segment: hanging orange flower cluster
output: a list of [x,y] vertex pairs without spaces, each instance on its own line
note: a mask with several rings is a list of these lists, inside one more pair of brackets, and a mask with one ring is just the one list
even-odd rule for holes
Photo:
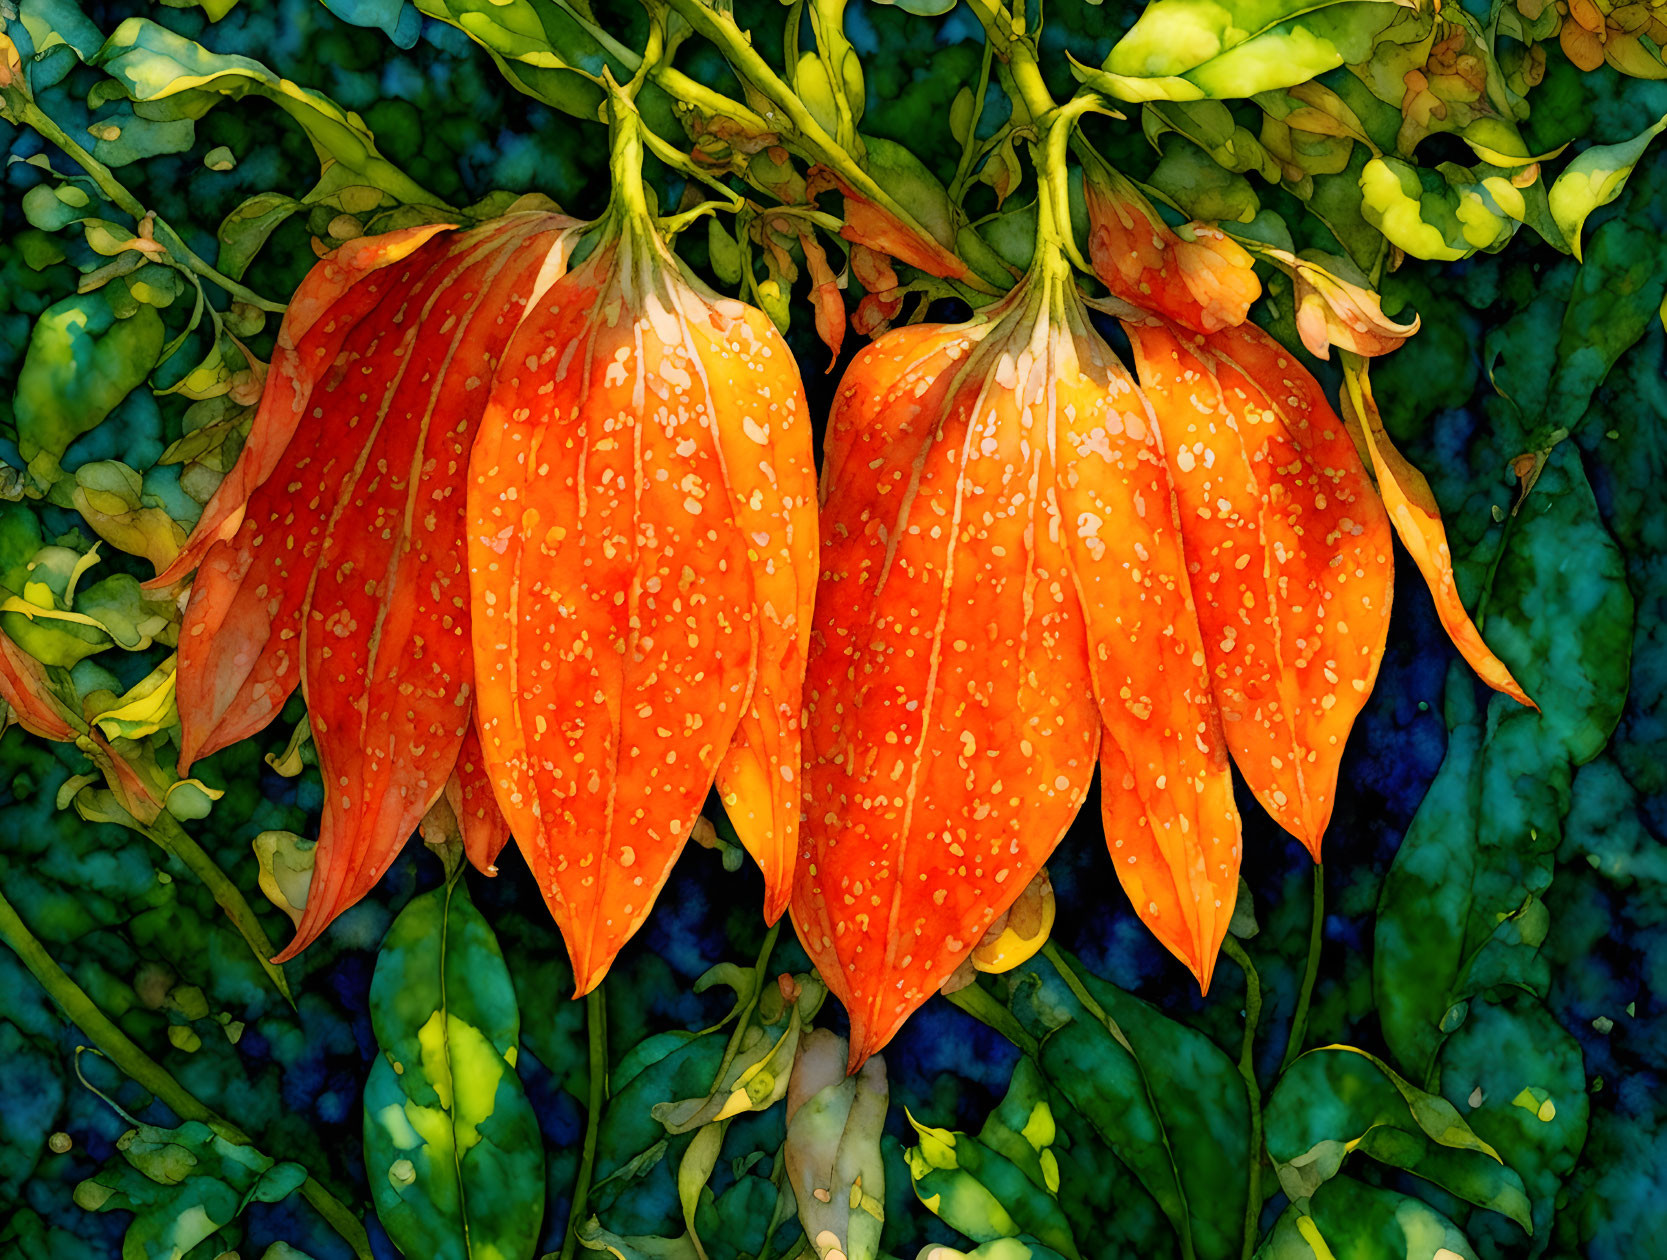
[[1137,914],[1207,988],[1236,896],[1241,838],[1228,765],[1231,756],[1262,806],[1318,858],[1348,731],[1372,687],[1385,643],[1392,591],[1391,525],[1348,432],[1309,373],[1245,317],[1260,290],[1247,253],[1215,229],[1192,224],[1189,241],[1167,227],[1133,187],[1098,169],[1087,183],[1093,267],[1124,308],[1140,386],[1094,332],[1060,249],[1039,241],[1036,263],[1010,296],[966,324],[912,326],[881,336],[851,364],[830,416],[823,489],[823,570],[806,685],[807,816],[792,913],[808,952],[850,1012],[852,1066],[885,1044],[911,1012],[939,988],[1035,876],[1078,812],[1098,760],[1106,835],[1115,868]]
[[[1242,844],[1230,762],[1268,813],[1319,857],[1347,735],[1377,675],[1392,601],[1392,517],[1432,585],[1445,624],[1487,680],[1524,698],[1465,617],[1429,490],[1393,451],[1364,392],[1346,426],[1295,358],[1245,319],[1260,290],[1249,254],[1214,227],[1169,228],[1134,186],[1100,166],[1088,170],[1089,252],[1131,339],[1139,384],[1093,330],[1056,232],[1043,231],[1026,279],[967,324],[902,327],[867,346],[840,382],[829,423],[819,530],[806,404],[792,355],[764,313],[706,291],[672,256],[642,198],[639,131],[616,125],[614,202],[595,225],[529,206],[463,232],[438,224],[353,241],[313,269],[289,308],[248,445],[159,587],[195,573],[180,642],[181,767],[269,724],[298,685],[307,699],[326,795],[313,884],[288,959],[373,886],[416,826],[456,835],[484,871],[513,833],[563,934],[584,994],[646,918],[713,784],[765,877],[767,918],[789,906],[806,949],[851,1016],[853,1065],[877,1049],[950,977],[1035,878],[1100,774],[1105,831],[1116,871],[1138,915],[1206,989],[1235,901]],[[1410,332],[1316,262],[1272,253],[1302,281],[1304,340],[1379,353]],[[846,189],[864,256],[943,262]]]
[[[542,210],[516,212],[464,232],[431,225],[354,241],[314,268],[289,308],[250,440],[178,560],[152,584],[166,587],[195,569],[180,645],[181,767],[269,724],[298,684],[306,697],[326,793],[313,882],[288,960],[375,884],[420,821],[461,832],[469,858],[485,871],[513,831],[566,939],[581,994],[594,986],[650,908],[716,777],[736,828],[765,871],[769,917],[786,908],[798,822],[799,701],[815,565],[814,473],[803,391],[791,353],[762,313],[711,293],[683,274],[642,201],[640,179],[620,177],[608,215],[591,226]],[[616,127],[616,165],[641,164],[635,124]],[[586,236],[590,256],[569,271],[570,252]]]

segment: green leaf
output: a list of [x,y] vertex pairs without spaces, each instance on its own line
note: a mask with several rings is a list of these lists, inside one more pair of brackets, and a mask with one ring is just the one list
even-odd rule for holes
[[14,403],[20,454],[31,462],[44,453],[56,462],[76,438],[96,427],[148,375],[160,356],[166,333],[155,308],[140,305],[129,319],[117,320],[103,294],[93,293],[64,299],[45,310],[35,324],[18,378]]
[[1190,218],[1200,220],[1244,223],[1254,219],[1260,208],[1257,196],[1248,179],[1224,169],[1194,144],[1182,141],[1169,144],[1148,181],[1176,202]]
[[1293,1205],[1281,1215],[1267,1241],[1256,1252],[1255,1260],[1477,1260],[1474,1250],[1457,1225],[1420,1200],[1338,1176],[1321,1186],[1310,1201],[1306,1212]]
[[294,1163],[278,1163],[251,1146],[229,1142],[202,1122],[191,1121],[171,1130],[142,1124],[126,1133],[116,1144],[127,1164],[108,1167],[76,1188],[75,1201],[91,1211],[125,1210],[135,1213],[122,1244],[125,1260],[177,1260],[236,1219],[251,1202],[277,1203],[298,1189],[307,1177],[304,1169]]
[[1520,1176],[1533,1202],[1534,1232],[1538,1240],[1547,1240],[1555,1203],[1585,1144],[1590,1109],[1582,1054],[1578,1044],[1537,998],[1514,992],[1496,1001],[1475,1001],[1466,1022],[1443,1046],[1437,1067],[1440,1092],[1466,1112],[1473,1131],[1493,1145]]
[[892,5],[914,15],[927,17],[944,15],[954,9],[959,0],[876,0],[877,3]]
[[914,1190],[921,1202],[948,1225],[977,1242],[1031,1235],[1070,1258],[1078,1255],[1072,1232],[1057,1199],[1057,1176],[1052,1188],[1031,1179],[1026,1170],[977,1137],[923,1125],[911,1115],[907,1117],[920,1142],[905,1152]]
[[1153,0],[1096,72],[1073,62],[1077,78],[1119,99],[1131,101],[1246,98],[1260,92],[1296,85],[1347,63],[1366,61],[1378,34],[1397,16],[1397,0]]
[[1471,1203],[1499,1211],[1529,1230],[1529,1205],[1519,1177],[1501,1163],[1499,1155],[1471,1131],[1452,1104],[1409,1083],[1376,1058],[1352,1047],[1332,1046],[1312,1051],[1296,1060],[1281,1077],[1264,1112],[1266,1143],[1286,1194],[1296,1203],[1308,1198],[1337,1172],[1347,1155],[1357,1149],[1384,1163],[1412,1171]]
[[594,121],[605,96],[601,81],[603,70],[609,68],[622,83],[629,75],[617,57],[612,57],[562,0],[546,3],[521,0],[416,0],[416,8],[425,15],[455,25],[486,50],[505,78],[520,91],[572,115]]
[[519,1014],[513,987],[495,937],[460,882],[417,896],[396,919],[383,943],[371,985],[371,1018],[380,1051],[363,1096],[366,1171],[378,1217],[404,1254],[442,1259],[500,1255],[509,1260],[531,1256],[537,1245],[545,1200],[543,1147],[534,1114],[514,1069],[519,1039]]
[[1395,157],[1380,157],[1369,160],[1360,175],[1364,217],[1392,243],[1414,257],[1440,261],[1458,260],[1481,250],[1493,250],[1508,241],[1527,212],[1525,196],[1504,175],[1487,173],[1494,168],[1480,167],[1480,179],[1462,169],[1445,163],[1439,172],[1420,168]]
[[795,1195],[799,1219],[820,1260],[826,1260],[836,1250],[848,1260],[877,1260],[885,1214],[886,1177],[880,1142],[890,1095],[883,1058],[871,1055],[856,1076],[846,1076],[848,1043],[827,1029],[815,1029],[801,1038],[787,1096],[787,1129],[782,1152],[787,1178]]
[[1627,696],[1635,609],[1621,552],[1605,526],[1575,445],[1564,441],[1553,450],[1508,530],[1486,602],[1488,640],[1542,710],[1544,730],[1578,766],[1601,752],[1619,720]]
[[1595,210],[1614,201],[1621,193],[1634,168],[1653,139],[1667,127],[1667,115],[1632,139],[1618,144],[1591,146],[1583,151],[1558,175],[1549,192],[1550,211],[1552,218],[1572,248],[1576,259],[1582,259],[1582,228],[1587,217]]
[[324,95],[279,76],[258,61],[244,56],[218,54],[143,17],[125,19],[93,59],[119,82],[133,101],[150,103],[172,99],[174,117],[198,118],[215,104],[215,95],[239,98],[251,91],[271,99],[304,129],[323,163],[337,163],[358,182],[377,188],[396,201],[411,204],[439,205],[438,200],[380,155],[368,128],[357,114],[342,109]]
[[1203,1034],[1170,1019],[1145,1002],[1074,967],[1086,991],[1116,1025],[1115,1032],[1084,1008],[1049,963],[1034,960],[1015,971],[1012,1008],[1023,1024],[1043,1041],[1039,1064],[1047,1080],[1145,1186],[1179,1234],[1191,1236],[1194,1253],[1203,1260],[1229,1260],[1240,1255],[1247,1189],[1244,1165],[1251,1137],[1248,1098],[1236,1064]]

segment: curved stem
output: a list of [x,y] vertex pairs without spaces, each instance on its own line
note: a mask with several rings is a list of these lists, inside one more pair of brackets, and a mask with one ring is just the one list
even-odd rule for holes
[[244,895],[217,864],[165,809],[145,830],[148,835],[165,851],[179,858],[208,889],[233,925],[249,946],[262,968],[293,1009],[295,1003],[284,972],[270,960],[277,951]]
[[[20,120],[54,144],[79,164],[110,201],[137,221],[143,220],[149,212],[115,177],[109,168],[95,158],[31,101],[20,110]],[[194,252],[170,225],[160,218],[152,218],[158,238],[170,254],[184,262],[191,271],[217,285],[233,297],[267,312],[282,314],[286,309],[285,305],[271,302],[240,283],[222,274]]]
[[607,1029],[606,1004],[603,985],[599,984],[585,997],[589,1050],[588,1115],[580,1166],[575,1183],[567,1228],[559,1260],[572,1260],[578,1244],[578,1230],[584,1219],[594,1168],[600,1121],[607,1097]]
[[[251,1137],[199,1101],[114,1024],[59,965],[27,927],[8,900],[0,892],[0,936],[72,1022],[105,1057],[185,1121],[195,1120],[207,1125],[226,1141],[254,1147]],[[358,1260],[373,1260],[366,1231],[349,1210],[309,1174],[300,1192],[350,1246]]]
[[714,1089],[722,1083],[738,1052],[752,1014],[757,1007],[763,992],[765,974],[779,936],[780,924],[779,918],[768,930],[755,962],[751,994],[739,1013],[736,1025],[727,1044],[724,1056],[714,1077]]
[[941,995],[950,1003],[974,1019],[1002,1035],[1025,1054],[1036,1057],[1041,1049],[1038,1041],[1024,1030],[1012,1013],[976,982],[961,989]]
[[1223,940],[1222,950],[1242,969],[1246,984],[1245,1028],[1238,1068],[1246,1086],[1251,1120],[1248,1187],[1242,1254],[1243,1260],[1250,1260],[1258,1240],[1261,1203],[1262,1135],[1262,1098],[1254,1067],[1254,1043],[1262,1005],[1261,980],[1251,959],[1233,936],[1229,935]]
[[[792,89],[772,69],[728,14],[719,14],[699,0],[668,0],[671,7],[684,17],[695,30],[719,48],[741,77],[748,81],[778,109],[783,117],[763,119],[765,129],[789,134],[815,160],[833,170],[847,186],[865,199],[873,202],[926,242],[936,240],[911,212],[876,183],[849,152],[827,133]],[[960,282],[981,292],[995,292],[983,280],[969,272]]]
[[1280,1072],[1284,1072],[1301,1052],[1306,1033],[1306,1025],[1322,947],[1324,916],[1324,897],[1323,864],[1315,863],[1313,878],[1313,907],[1306,966]]
[[1011,81],[1011,93],[1035,121],[1042,122],[1055,109],[1055,102],[1044,81],[1035,50],[1026,36],[1015,28],[1007,13],[989,0],[966,0],[985,30],[988,38],[994,43],[998,43],[997,54],[1006,64],[1006,77]]

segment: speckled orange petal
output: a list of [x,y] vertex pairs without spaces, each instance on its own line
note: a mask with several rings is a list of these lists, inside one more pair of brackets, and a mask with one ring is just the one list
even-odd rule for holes
[[465,854],[473,865],[485,875],[494,876],[498,873],[496,859],[510,838],[509,825],[497,803],[488,774],[476,727],[471,720],[446,790],[447,797],[461,828]]
[[[772,600],[798,590],[791,551],[810,547],[810,531],[788,543],[784,532],[805,508],[786,504],[809,488],[801,454],[804,405],[791,355],[758,312],[692,289],[646,223],[628,214],[618,233],[551,290],[511,344],[473,451],[468,497],[478,713],[483,752],[499,801],[568,946],[580,995],[598,984],[620,947],[644,921],[756,696],[764,713],[777,714],[792,692],[773,697],[757,685],[773,667],[790,676],[789,654],[772,637],[798,638],[797,610]],[[796,737],[779,763],[760,769],[767,778],[798,767]],[[784,875],[766,863],[766,886],[777,888]]]
[[146,585],[156,589],[176,582],[200,564],[210,547],[234,536],[249,498],[280,464],[320,377],[335,364],[345,338],[391,289],[398,289],[422,271],[422,259],[390,275],[375,274],[410,257],[435,235],[453,226],[441,223],[397,230],[350,241],[312,267],[290,300],[278,332],[262,398],[240,457],[211,497],[183,550]]
[[1045,862],[1079,809],[1092,778],[1100,725],[1087,685],[1087,642],[1054,496],[1056,407],[1046,311],[1022,288],[987,323],[901,328],[879,339],[856,358],[838,388],[828,431],[822,523],[822,571],[806,686],[807,813],[791,912],[800,940],[850,1015],[852,1066],[874,1053],[954,971]]
[[[263,729],[280,711],[301,680],[301,612],[313,574],[324,529],[342,484],[352,477],[367,440],[346,422],[366,384],[373,380],[384,387],[418,329],[408,313],[421,306],[461,263],[449,253],[451,242],[440,239],[418,249],[396,273],[376,273],[351,293],[354,319],[343,316],[327,334],[330,357],[311,373],[314,383],[300,407],[313,409],[312,423],[296,426],[271,477],[248,474],[255,490],[234,515],[239,522],[229,538],[220,541],[212,522],[201,523],[183,555],[201,555],[179,637],[178,707],[182,725],[180,772],[185,775],[196,760]],[[267,387],[285,401],[275,414],[289,414],[291,383],[274,372]],[[267,457],[246,446],[237,466]],[[377,353],[387,356],[386,373],[378,373]],[[315,325],[308,339],[327,331]]]
[[1063,327],[1053,377],[1058,418],[1059,502],[1071,569],[1086,620],[1092,687],[1106,734],[1101,746],[1102,797],[1107,843],[1117,874],[1138,916],[1207,988],[1236,896],[1242,842],[1226,747],[1206,665],[1203,638],[1189,589],[1175,496],[1151,414],[1125,369],[1091,331],[1073,290],[1063,301]]
[[1311,375],[1285,350],[1253,324],[1201,336],[1156,322],[1127,325],[1143,389],[1155,411],[1176,492],[1193,594],[1204,633],[1205,656],[1234,759],[1263,807],[1318,858],[1332,809],[1340,761],[1349,730],[1372,689],[1383,651],[1392,597],[1393,559],[1388,523],[1346,432]]
[[754,358],[750,371],[732,370],[742,350],[717,342],[703,358],[721,456],[729,482],[735,523],[746,538],[759,640],[755,685],[716,780],[728,819],[766,877],[765,918],[773,924],[785,910],[791,893],[803,798],[801,736],[802,692],[817,579],[817,490],[810,420],[795,361],[766,315],[750,307],[738,308],[750,332],[729,335]]
[[464,516],[469,450],[491,391],[492,377],[548,259],[564,257],[570,220],[553,214],[516,215],[458,235],[434,269],[437,282],[403,304],[397,322],[372,321],[374,338],[325,405],[325,428],[360,435],[355,466],[334,488],[303,617],[303,682],[324,788],[324,805],[311,890],[294,939],[277,961],[293,957],[339,914],[374,887],[451,777],[469,725],[473,667]]
[[1397,451],[1384,428],[1363,365],[1345,358],[1346,387],[1342,401],[1351,428],[1359,435],[1371,459],[1377,487],[1395,530],[1419,569],[1432,594],[1438,616],[1457,649],[1485,683],[1532,708],[1538,709],[1505,666],[1486,644],[1460,599],[1454,576],[1450,550],[1437,503],[1425,477]]

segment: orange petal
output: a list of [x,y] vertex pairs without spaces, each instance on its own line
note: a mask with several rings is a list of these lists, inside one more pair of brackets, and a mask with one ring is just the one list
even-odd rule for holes
[[799,232],[799,240],[805,255],[812,284],[812,299],[816,309],[815,324],[818,335],[828,347],[831,353],[827,371],[831,371],[837,361],[843,342],[846,324],[846,312],[843,295],[823,249],[813,232]]
[[335,365],[347,335],[391,291],[405,286],[424,268],[423,258],[389,276],[376,273],[415,254],[428,240],[451,225],[434,223],[361,238],[345,244],[312,267],[291,299],[277,336],[265,389],[239,460],[216,489],[184,549],[145,586],[155,590],[178,581],[200,564],[210,547],[234,536],[249,498],[281,462],[320,377]]
[[[4,631],[0,631],[0,701],[9,709],[11,717],[29,733],[57,742],[73,742],[88,728],[59,698],[42,664],[15,644]],[[0,722],[0,731],[4,730],[4,722]]]
[[445,787],[445,797],[458,824],[465,853],[473,866],[487,876],[498,875],[496,859],[510,838],[509,826],[497,804],[487,772],[476,728],[472,720],[465,734],[452,774]]
[[[809,468],[800,466],[805,408],[792,355],[759,312],[693,290],[641,223],[630,219],[622,233],[554,286],[511,344],[473,451],[468,498],[478,712],[483,751],[497,797],[568,945],[580,995],[600,981],[621,946],[645,919],[754,700],[761,719],[790,720],[798,607],[787,603],[790,552],[809,548],[809,533],[787,540],[788,523],[801,521]],[[781,762],[762,772],[772,780],[798,764],[796,737],[780,732]],[[782,671],[780,695],[758,685],[774,668]],[[786,875],[766,863],[766,886],[776,889]]]
[[1393,582],[1392,547],[1387,521],[1350,441],[1315,380],[1286,351],[1252,324],[1199,337],[1156,322],[1128,326],[1143,389],[1153,406],[1176,491],[1192,589],[1204,635],[1204,653],[1234,759],[1263,807],[1318,857],[1333,805],[1339,765],[1347,735],[1375,680],[1387,632]]
[[1370,388],[1365,364],[1345,355],[1344,411],[1352,431],[1358,434],[1371,458],[1377,487],[1399,537],[1422,574],[1432,594],[1438,616],[1459,652],[1486,684],[1532,708],[1538,708],[1512,676],[1505,664],[1489,649],[1463,605],[1456,586],[1450,550],[1437,503],[1425,477],[1397,451],[1384,428]]
[[[260,412],[294,431],[273,447],[246,445],[227,482],[252,486],[254,492],[218,525],[206,515],[174,566],[151,584],[163,584],[197,563],[179,643],[178,707],[182,725],[180,773],[185,775],[196,760],[262,730],[279,712],[300,682],[302,613],[326,525],[343,483],[352,480],[367,440],[358,402],[367,378],[376,379],[379,347],[389,376],[419,332],[410,305],[419,308],[459,265],[448,239],[424,245],[397,272],[373,274],[351,292],[351,309],[310,330],[301,354],[311,366],[303,378],[273,371]],[[312,407],[314,423],[297,426],[289,419]],[[277,462],[272,476],[258,467],[269,459]],[[224,541],[218,534],[236,523]]]
[[1196,222],[1187,226],[1192,240],[1184,240],[1169,227],[1132,183],[1096,163],[1087,168],[1085,199],[1089,222],[1089,250],[1095,273],[1116,297],[1201,333],[1242,324],[1262,290],[1249,254],[1216,227]]
[[563,257],[569,220],[554,214],[515,215],[450,238],[444,254],[395,307],[383,307],[348,338],[349,367],[310,400],[330,441],[353,451],[352,461],[331,482],[303,618],[303,682],[324,788],[324,806],[311,890],[294,939],[276,961],[296,956],[338,915],[373,888],[452,776],[470,723],[472,665],[463,506],[469,451],[489,395],[487,379],[527,308],[547,259]]
[[738,332],[730,337],[769,353],[758,373],[712,372],[707,379],[723,464],[730,482],[734,521],[747,538],[759,638],[755,686],[716,779],[730,823],[766,877],[765,918],[773,924],[788,907],[798,846],[802,800],[801,705],[818,572],[816,479],[810,417],[790,352],[764,313],[741,307],[751,338]]
[[850,189],[839,177],[824,167],[813,167],[807,182],[811,196],[826,188],[837,187],[844,199],[844,224],[839,234],[847,241],[870,248],[935,276],[954,279],[964,278],[969,274],[966,264],[952,251],[940,243],[909,228],[891,212]]
[[852,1066],[885,1044],[909,1015],[943,984],[1044,863],[1075,816],[1091,782],[1100,723],[1084,680],[1089,666],[1082,611],[1069,576],[1055,497],[1053,355],[1030,348],[1045,320],[1018,290],[992,322],[896,329],[862,351],[841,382],[829,423],[822,518],[822,577],[806,682],[807,814],[792,911],[799,938],[850,1016]]
[[1063,306],[1073,332],[1051,373],[1057,419],[1054,440],[1060,453],[1059,508],[1075,586],[1086,614],[1090,675],[1105,733],[1101,749],[1101,786],[1108,847],[1120,880],[1138,916],[1207,988],[1235,899],[1242,845],[1221,719],[1212,693],[1198,614],[1189,591],[1181,528],[1157,430],[1127,371],[1089,328],[1074,293]]

